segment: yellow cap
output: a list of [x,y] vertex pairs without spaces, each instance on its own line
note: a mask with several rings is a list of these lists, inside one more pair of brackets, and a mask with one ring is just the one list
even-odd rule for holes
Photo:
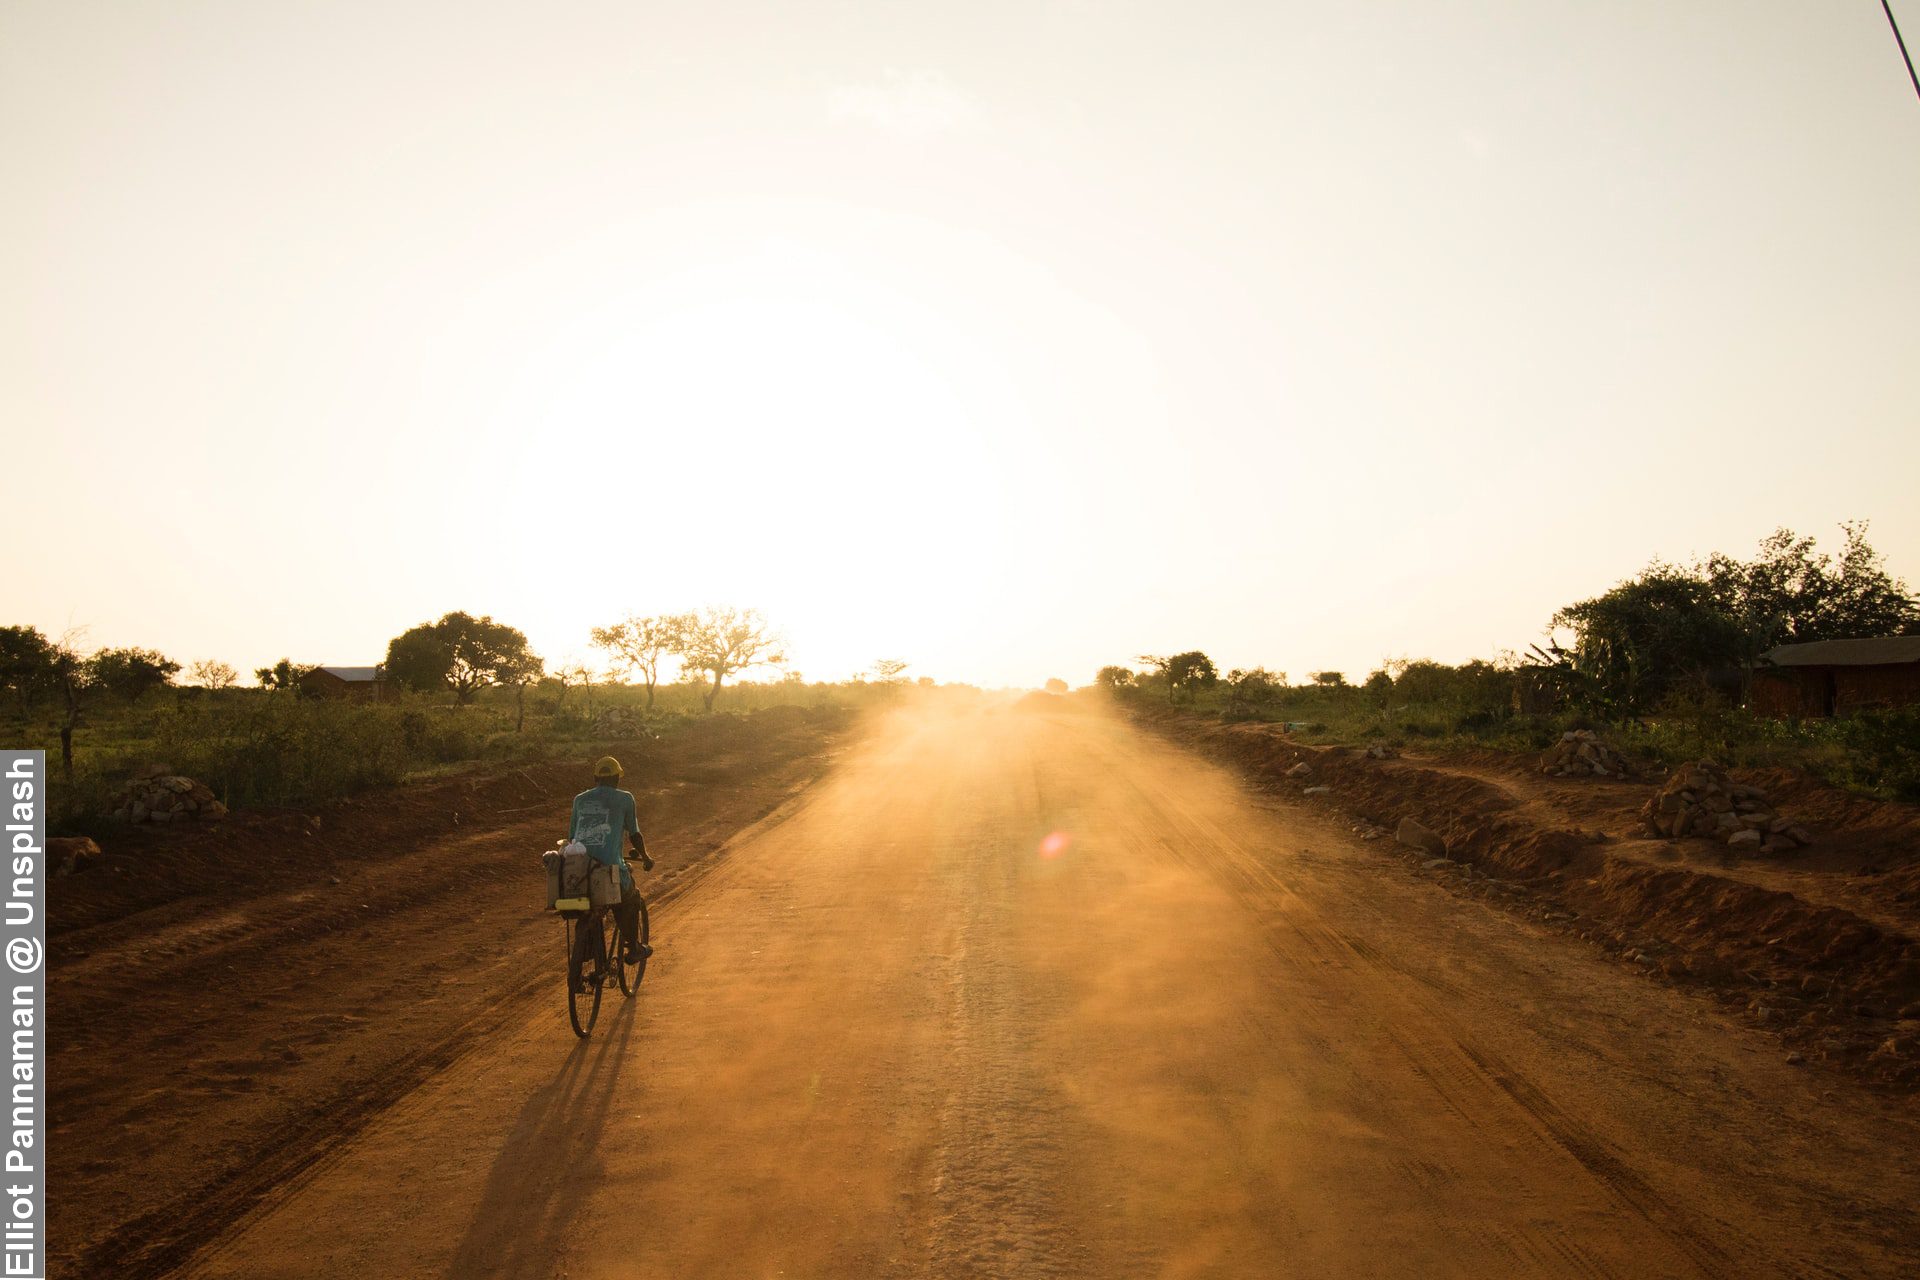
[[620,763],[614,758],[610,756],[599,758],[594,767],[593,773],[596,778],[604,778],[619,779],[623,773]]

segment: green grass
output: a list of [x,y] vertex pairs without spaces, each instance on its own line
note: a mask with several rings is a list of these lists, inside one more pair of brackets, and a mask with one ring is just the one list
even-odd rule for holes
[[[0,716],[0,734],[10,743],[46,749],[53,778],[52,814],[60,832],[96,833],[108,822],[115,795],[136,767],[158,763],[205,783],[231,808],[299,806],[397,785],[410,778],[452,774],[480,764],[591,754],[603,743],[643,733],[663,736],[704,717],[699,688],[673,684],[658,689],[653,712],[645,712],[645,689],[613,686],[569,690],[563,700],[552,689],[528,692],[523,726],[511,690],[490,689],[464,707],[447,698],[409,695],[391,704],[354,703],[242,688],[211,694],[198,690],[162,689],[134,705],[106,705],[91,709],[76,735],[72,783],[62,777],[54,707]],[[736,716],[777,707],[856,708],[893,695],[877,685],[780,683],[727,685],[716,702],[716,713]],[[621,726],[608,725],[608,711],[625,712]]]
[[[1519,753],[1543,751],[1569,729],[1590,728],[1601,732],[1614,747],[1643,762],[1669,766],[1707,757],[1732,766],[1797,768],[1832,784],[1877,797],[1920,802],[1920,707],[1868,712],[1837,719],[1785,720],[1759,715],[1712,697],[1670,700],[1658,713],[1635,721],[1607,722],[1572,710],[1542,715],[1520,715],[1492,689],[1483,687],[1420,700],[1377,689],[1287,688],[1271,702],[1252,707],[1229,707],[1224,689],[1203,690],[1193,704],[1178,704],[1220,719],[1305,723],[1296,733],[1307,741],[1357,745],[1375,742],[1446,749],[1483,747]],[[1155,700],[1154,693],[1141,690],[1124,696]]]

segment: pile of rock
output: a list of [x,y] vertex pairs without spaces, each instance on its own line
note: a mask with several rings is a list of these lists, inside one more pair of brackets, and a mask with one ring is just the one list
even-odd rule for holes
[[1631,765],[1617,753],[1610,749],[1594,731],[1582,729],[1568,731],[1541,757],[1540,771],[1557,777],[1588,776],[1625,778],[1631,775]]
[[595,727],[598,732],[605,734],[636,734],[642,732],[645,726],[643,717],[636,711],[623,707],[609,707],[600,711],[595,718]]
[[1759,788],[1732,782],[1725,768],[1711,761],[1698,761],[1676,769],[1654,798],[1640,812],[1650,835],[1670,837],[1695,836],[1718,840],[1736,848],[1772,853],[1789,851],[1812,843],[1811,833],[1777,814]]
[[164,766],[149,766],[139,771],[114,800],[113,816],[119,820],[132,823],[166,823],[178,821],[215,820],[226,817],[228,810],[206,786],[190,778],[173,773]]

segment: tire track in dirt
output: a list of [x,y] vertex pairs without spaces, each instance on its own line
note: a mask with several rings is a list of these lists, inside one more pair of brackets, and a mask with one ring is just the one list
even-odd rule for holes
[[[1476,1052],[1448,1029],[1440,1044],[1395,1033],[1394,1039],[1407,1064],[1451,1114],[1474,1129],[1511,1129],[1513,1114],[1489,1103],[1500,1096],[1518,1107],[1534,1140],[1570,1156],[1622,1207],[1661,1229],[1672,1243],[1707,1276],[1732,1278],[1752,1273],[1699,1234],[1699,1227],[1647,1189],[1628,1167],[1509,1068],[1493,1066],[1486,1051]],[[1191,864],[1222,877],[1248,911],[1265,915],[1276,900],[1284,904],[1289,927],[1310,960],[1338,964],[1336,957],[1351,956],[1360,962],[1346,971],[1362,971],[1371,999],[1405,1011],[1396,1021],[1402,1027],[1444,1028],[1449,1020],[1442,1008],[1385,979],[1390,974],[1413,977],[1436,992],[1458,998],[1466,993],[1459,986],[1382,959],[1378,949],[1325,923],[1321,907],[1307,903],[1273,868],[1218,826],[1192,814],[1150,774],[1141,774],[1141,789],[1166,827],[1191,831],[1190,849],[1217,852],[1219,860],[1194,859]],[[1555,1250],[1583,1273],[1601,1279],[1614,1275],[1611,1269],[1571,1241],[1557,1240]]]
[[[109,1237],[63,1263],[64,1273],[144,1280],[174,1273],[208,1241],[268,1207],[326,1168],[359,1132],[420,1085],[451,1068],[558,986],[560,947],[518,943],[489,959],[483,977],[488,1000],[470,1016],[438,1025],[433,1038],[383,1060],[379,1072],[343,1075],[332,1089],[306,1095],[290,1119],[248,1137],[245,1160],[233,1160],[158,1204],[118,1224]],[[178,948],[187,974],[210,973],[230,968],[225,961],[268,964],[258,953],[291,939],[316,940],[313,921],[261,919],[257,906],[249,913],[226,913],[224,925],[204,931],[175,926],[210,943],[206,949]],[[549,841],[564,812],[564,801],[555,799],[544,816],[528,817],[477,838],[508,848],[537,848]],[[217,1036],[217,1017],[144,1030],[150,1047],[189,1051]],[[727,857],[738,835],[695,862],[677,868],[672,881],[649,900],[668,903],[692,890]],[[793,811],[806,779],[782,784],[788,800],[745,830],[766,831]],[[334,1038],[328,1027],[306,1033],[292,1026],[279,1041],[289,1046]],[[149,1109],[155,1121],[164,1122],[173,1088],[155,1089]],[[281,1063],[269,1055],[252,1063],[253,1072],[270,1077]],[[473,962],[464,962],[450,981],[464,985]],[[394,936],[392,946],[408,946],[415,933]],[[462,932],[449,928],[443,937],[456,944]],[[250,921],[245,931],[234,926],[236,914]],[[71,1108],[66,1108],[60,1123],[72,1124]]]
[[[1915,1241],[1830,1229],[1840,1195],[1882,1224],[1903,1221],[1920,1178],[1883,1154],[1889,1136],[1917,1135],[1910,1116],[1804,1105],[1798,1078],[1663,992],[1595,962],[1582,947],[1529,933],[1332,834],[1313,814],[1268,812],[1216,770],[1104,720],[929,708],[903,708],[775,829],[744,841],[701,887],[662,915],[667,941],[638,1006],[586,1046],[570,1047],[554,1018],[534,1016],[397,1104],[336,1158],[203,1255],[201,1271],[230,1280],[287,1280],[380,1267],[395,1275],[633,1280],[644,1276],[1360,1275],[1609,1277],[1911,1273]],[[1651,1082],[1674,1074],[1737,1081],[1739,1093],[1678,1095]],[[1552,1036],[1590,1042],[1594,1056],[1568,1062]]]

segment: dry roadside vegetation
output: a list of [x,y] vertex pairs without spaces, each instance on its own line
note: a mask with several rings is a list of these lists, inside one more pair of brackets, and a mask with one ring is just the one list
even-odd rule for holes
[[[988,933],[1020,929],[1072,849],[1118,857],[1133,827],[1094,810],[1129,811],[1184,850],[1165,884],[1237,886],[1236,911],[1194,911],[1191,927],[1274,926],[1295,886],[1337,865],[1341,895],[1376,882],[1426,931],[1424,971],[1446,966],[1448,891],[1580,942],[1552,962],[1572,988],[1599,954],[1629,976],[1722,1004],[1734,1018],[1777,1039],[1780,1061],[1909,1097],[1920,1081],[1920,824],[1909,709],[1786,723],[1751,713],[1713,667],[1786,636],[1912,624],[1914,604],[1852,529],[1839,563],[1784,534],[1751,563],[1662,568],[1555,616],[1573,634],[1519,662],[1389,662],[1358,686],[1329,671],[1296,685],[1264,667],[1221,672],[1197,649],[1109,669],[1077,695],[1059,680],[1014,700],[908,679],[898,659],[848,683],[740,677],[781,660],[780,641],[751,610],[629,617],[592,633],[601,662],[546,666],[510,626],[460,613],[412,628],[389,644],[380,700],[318,696],[291,660],[257,670],[253,688],[202,662],[182,689],[177,664],[150,650],[81,651],[14,627],[8,693],[17,725],[67,755],[60,821],[76,837],[50,890],[51,1114],[68,1172],[53,1212],[61,1264],[75,1275],[161,1276],[193,1262],[257,1211],[307,1222],[293,1195],[406,1099],[438,1087],[472,1045],[543,1036],[540,1014],[557,983],[556,928],[537,907],[534,868],[594,755],[620,755],[662,868],[648,887],[659,905],[688,894],[757,823],[794,810],[813,814],[782,848],[829,879],[841,839],[860,841],[876,875],[918,884],[920,847],[947,849],[947,896],[918,902],[929,937],[900,954],[947,960],[953,912],[986,956]],[[760,1027],[763,1001],[788,998],[792,1037],[809,1036],[835,972],[823,959],[813,987],[673,992]],[[1014,1043],[1033,1030],[1013,977],[999,1005],[955,1015],[967,1043]],[[900,987],[848,1033],[890,1040],[925,993],[904,959],[881,976]],[[1221,762],[1293,813],[1276,828],[1219,779],[1121,721]],[[1341,942],[1359,923],[1342,897],[1309,974],[1346,952],[1393,970],[1388,936]],[[845,748],[865,763],[812,809],[797,798]],[[1332,861],[1291,863],[1274,830],[1352,846]],[[786,915],[743,912],[731,927],[798,947]],[[820,909],[860,948],[890,915]],[[990,892],[972,879],[1010,857],[1032,883]],[[1233,1080],[1264,1078],[1276,1065],[1251,1048],[1221,1067]],[[1209,797],[1183,808],[1154,789],[1173,770]],[[1654,1220],[1652,1192],[1610,1174],[1603,1183]],[[1693,627],[1670,627],[1676,590],[1696,603]],[[761,954],[744,942],[698,961],[722,966]],[[803,892],[762,864],[776,904]],[[1400,1098],[1425,1115],[1418,1063]],[[1540,936],[1514,930],[1502,948],[1540,947]],[[897,832],[871,815],[908,805]],[[688,1030],[690,1056],[717,1051]]]
[[[311,1168],[369,1117],[438,1071],[505,1020],[525,1013],[529,995],[559,989],[559,925],[540,908],[538,851],[563,832],[568,798],[585,784],[589,756],[489,766],[293,810],[237,811],[224,822],[147,826],[118,832],[88,871],[53,881],[50,897],[51,1112],[62,1171],[51,1223],[57,1274],[133,1277],[165,1275],[273,1188]],[[659,867],[646,887],[656,903],[670,902],[699,879],[735,833],[773,812],[824,768],[853,719],[845,710],[791,706],[692,720],[671,733],[596,742],[622,756]]]
[[1095,682],[1141,722],[1228,763],[1263,786],[1344,816],[1354,830],[1454,888],[1577,935],[1660,982],[1705,993],[1778,1038],[1792,1063],[1819,1063],[1904,1091],[1920,1084],[1920,707],[1894,704],[1841,716],[1806,719],[1765,714],[1746,705],[1752,679],[1774,644],[1920,632],[1920,609],[1902,581],[1887,574],[1860,526],[1847,526],[1837,557],[1784,530],[1768,539],[1750,562],[1716,555],[1688,569],[1659,563],[1607,593],[1556,612],[1547,642],[1529,655],[1453,666],[1429,661],[1389,661],[1356,686],[1340,672],[1315,672],[1301,685],[1263,667],[1220,672],[1203,651],[1141,658],[1148,670],[1107,666]]
[[[284,658],[256,669],[250,686],[224,661],[200,660],[186,666],[149,647],[88,648],[80,631],[51,639],[30,626],[0,626],[0,733],[16,745],[45,748],[54,771],[54,833],[107,841],[142,823],[224,818],[229,810],[302,808],[495,764],[574,758],[611,739],[668,737],[704,716],[787,707],[815,710],[855,709],[885,703],[909,683],[904,661],[884,659],[848,680],[815,683],[783,665],[783,640],[757,610],[720,607],[673,615],[632,616],[591,632],[585,652],[551,663],[533,653],[523,632],[491,618],[455,611],[394,636],[378,666],[379,688],[331,696],[327,683],[309,680],[319,668]],[[192,806],[144,805],[143,785],[165,778]]]

